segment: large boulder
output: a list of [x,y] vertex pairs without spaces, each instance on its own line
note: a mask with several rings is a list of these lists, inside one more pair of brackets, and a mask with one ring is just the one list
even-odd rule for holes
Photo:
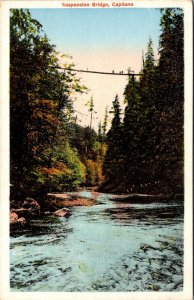
[[23,217],[21,217],[19,218],[17,213],[15,211],[11,210],[10,213],[10,222],[11,226],[13,224],[19,224],[24,225],[26,223],[26,219]]
[[18,219],[20,219],[19,223],[24,223],[24,220],[27,219],[32,219],[37,217],[40,216],[40,206],[38,202],[32,198],[26,198],[22,203],[21,201],[19,208],[12,208],[10,214],[10,223],[15,223],[16,221],[16,214],[18,217]]
[[26,198],[24,202],[22,204],[20,208],[16,209],[15,208],[15,212],[19,215],[17,216],[27,218],[32,218],[40,216],[40,206],[38,202],[32,198]]
[[26,219],[23,217],[22,217],[18,219],[17,222],[18,223],[22,225],[26,224]]
[[35,199],[31,198],[26,198],[22,205],[22,207],[33,210],[39,210],[40,212],[40,206],[39,204]]
[[10,224],[14,224],[17,223],[18,219],[18,214],[17,216],[16,212],[12,211],[10,213]]
[[71,211],[70,210],[66,208],[61,208],[63,209],[60,209],[54,212],[53,215],[60,217],[69,217],[71,215]]
[[24,208],[23,207],[16,209],[12,209],[12,213],[13,212],[17,214],[19,218],[26,218],[28,219],[33,217],[37,215],[35,214],[34,213],[31,209]]

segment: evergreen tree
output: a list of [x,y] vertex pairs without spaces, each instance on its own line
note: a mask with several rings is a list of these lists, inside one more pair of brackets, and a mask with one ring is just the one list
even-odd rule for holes
[[183,179],[184,139],[183,135],[184,133],[183,127],[184,123],[184,72],[183,33],[183,13],[182,9],[169,8],[167,9],[161,10],[162,14],[161,23],[162,32],[160,38],[160,44],[159,52],[160,56],[159,65],[159,84],[160,88],[157,95],[158,100],[157,105],[157,112],[155,115],[157,129],[160,136],[160,141],[158,145],[158,151],[156,155],[158,174],[161,180],[168,190],[182,192],[183,188]]
[[[158,65],[154,66],[154,56],[152,42],[150,38],[147,51],[145,57],[145,61],[141,76],[140,81],[136,81],[135,76],[129,76],[129,80],[124,92],[126,105],[122,129],[122,140],[118,163],[119,167],[115,169],[114,176],[106,183],[102,186],[102,190],[113,191],[128,191],[126,190],[141,191],[140,186],[145,183],[146,189],[143,191],[150,192],[179,193],[183,191],[183,130],[184,108],[184,75],[183,30],[183,13],[181,9],[170,8],[162,10],[160,45],[159,52],[160,56]],[[108,149],[105,161],[105,175],[113,160]],[[116,139],[111,139],[111,130],[107,137],[107,141],[112,141],[111,149],[117,146]],[[155,187],[155,181],[161,183]]]
[[111,111],[114,115],[112,121],[111,127],[107,134],[107,136],[106,143],[108,148],[107,150],[105,159],[104,164],[104,170],[105,180],[111,181],[114,177],[115,179],[115,174],[120,167],[119,160],[120,160],[121,144],[122,140],[121,135],[122,134],[121,129],[121,119],[120,115],[121,111],[119,101],[118,95],[116,95],[115,99],[113,102],[113,106]]
[[92,127],[92,122],[94,110],[94,106],[93,97],[91,97],[91,98],[88,104],[89,104],[90,119],[90,130]]
[[136,80],[135,76],[129,76],[129,80],[124,92],[125,100],[127,104],[125,110],[123,123],[123,132],[122,155],[122,164],[123,184],[127,186],[131,186],[137,183],[139,176],[137,176],[139,169],[138,171],[139,149],[142,132],[142,113],[141,115],[142,110],[142,106],[141,97],[139,89],[139,81]]
[[102,127],[102,137],[104,141],[106,139],[106,135],[108,122],[108,105],[105,109],[105,113]]
[[109,133],[110,135],[112,130],[113,132],[119,128],[121,124],[121,120],[120,113],[121,111],[119,101],[118,95],[116,95],[115,98],[114,102],[113,100],[113,105],[111,113],[115,114],[114,115],[112,122],[111,129],[110,128]]
[[99,142],[102,142],[102,127],[101,122],[99,122],[98,127],[98,138]]
[[142,71],[142,75],[140,78],[140,91],[142,107],[141,108],[141,124],[140,126],[141,138],[139,146],[139,160],[138,158],[140,176],[142,181],[142,183],[147,182],[153,182],[155,177],[155,171],[154,150],[156,145],[157,137],[155,133],[156,128],[156,124],[154,118],[154,114],[156,110],[157,94],[158,83],[157,85],[158,75],[157,68],[154,63],[154,56],[153,45],[150,37],[148,44],[147,49],[145,56],[145,60],[144,67]]
[[149,71],[154,69],[154,58],[153,43],[150,37],[149,40],[147,48],[147,51],[145,55],[144,70],[145,73],[145,70],[149,70]]

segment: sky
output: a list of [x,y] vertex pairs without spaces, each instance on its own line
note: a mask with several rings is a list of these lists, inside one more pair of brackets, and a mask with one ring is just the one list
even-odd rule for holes
[[[150,36],[153,42],[154,51],[157,59],[159,37],[160,33],[160,13],[158,9],[150,8],[110,8],[106,9],[102,8],[94,9],[96,8],[82,9],[77,8],[75,9],[30,9],[33,18],[37,19],[43,25],[43,29],[52,44],[56,44],[56,49],[61,53],[68,54],[73,57],[71,61],[75,64],[75,68],[79,69],[100,71],[105,72],[113,72],[127,71],[129,67],[137,73],[141,70],[142,62],[142,51],[146,52],[147,44]],[[106,105],[110,111],[116,93],[119,97],[121,106],[124,108],[124,99],[123,94],[127,81],[127,76],[122,76],[102,75],[87,73],[77,73],[77,77],[81,78],[81,82],[89,88],[88,94],[76,95],[74,105],[78,119],[78,123],[85,126],[89,125],[90,116],[86,104],[93,95],[94,107],[96,113],[92,125],[97,131],[98,123],[103,121]],[[111,117],[108,124],[111,125]]]

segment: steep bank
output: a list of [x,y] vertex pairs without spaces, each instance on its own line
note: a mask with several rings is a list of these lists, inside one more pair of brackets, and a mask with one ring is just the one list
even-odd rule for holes
[[157,197],[159,196],[166,197],[178,197],[175,195],[183,195],[184,193],[182,186],[173,187],[169,186],[167,182],[165,181],[159,180],[151,182],[147,182],[137,183],[131,183],[122,179],[118,177],[115,177],[114,181],[108,180],[104,181],[100,186],[98,189],[98,192],[108,193],[119,194],[136,194],[153,195]]

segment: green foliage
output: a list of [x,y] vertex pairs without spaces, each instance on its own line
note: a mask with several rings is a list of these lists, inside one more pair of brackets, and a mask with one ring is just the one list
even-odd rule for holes
[[76,151],[72,149],[68,143],[67,143],[62,146],[57,145],[55,146],[52,153],[53,157],[51,159],[50,165],[45,167],[41,165],[35,167],[35,169],[31,171],[30,175],[36,183],[35,189],[38,184],[47,191],[58,191],[71,190],[75,188],[81,184],[85,182],[85,167],[80,161]]
[[112,177],[115,177],[115,172],[121,168],[120,163],[118,166],[118,162],[120,158],[121,154],[122,134],[122,130],[121,119],[120,115],[121,111],[119,101],[118,95],[116,95],[113,104],[111,111],[114,115],[112,121],[111,127],[107,134],[106,143],[108,148],[107,150],[103,168],[104,170],[105,179],[106,181],[111,180]]
[[146,60],[145,58],[144,72],[148,70],[150,73],[150,71],[154,71],[154,57],[153,44],[151,39],[150,37],[148,44],[146,55],[145,54]]
[[86,169],[86,180],[82,182],[89,186],[99,185],[103,180],[102,170],[104,158],[106,154],[106,148],[105,144],[100,141],[99,140],[98,136],[94,130],[89,127],[82,127],[78,125],[74,125],[73,128],[70,140],[71,146],[77,149],[79,157],[82,163]]
[[102,186],[102,190],[106,190],[119,191],[125,191],[152,192],[179,193],[183,192],[183,146],[184,102],[184,66],[183,43],[183,13],[181,9],[168,8],[161,11],[161,31],[159,53],[159,63],[155,66],[154,53],[151,39],[149,39],[147,51],[145,55],[145,62],[140,79],[138,81],[134,76],[130,76],[124,93],[126,106],[123,123],[120,125],[119,110],[116,112],[117,103],[116,98],[113,107],[114,116],[111,129],[107,135],[108,150],[105,160],[104,167],[105,181]]
[[89,127],[83,127],[76,124],[72,124],[71,127],[71,136],[69,136],[70,144],[71,144],[73,148],[77,149],[80,158],[83,162],[87,159],[96,159],[97,155],[96,149],[96,144],[98,140],[98,137],[95,131]]
[[102,132],[102,139],[105,140],[106,138],[107,129],[108,121],[108,105],[105,109],[104,120],[103,119]]
[[[82,184],[91,185],[97,185],[102,184],[111,186],[116,190],[119,186],[121,191],[132,190],[140,191],[140,185],[150,183],[150,192],[182,192],[183,188],[183,133],[184,99],[183,11],[179,9],[169,8],[161,11],[161,33],[159,45],[159,64],[155,64],[152,40],[149,39],[144,65],[140,79],[130,75],[124,92],[125,104],[124,118],[121,122],[121,111],[118,96],[115,97],[111,111],[113,117],[110,129],[107,133],[108,119],[108,107],[106,107],[103,123],[99,123],[98,135],[92,128],[92,121],[94,112],[94,102],[92,97],[88,103],[91,116],[89,126],[85,128],[76,124],[73,115],[73,102],[71,96],[74,92],[84,93],[86,89],[74,75],[71,69],[73,65],[64,64],[65,72],[59,70],[58,54],[55,50],[55,46],[50,44],[49,40],[42,30],[42,25],[31,17],[29,10],[19,9],[12,9],[10,15],[10,125],[11,181],[15,195],[22,197],[32,194],[37,194],[41,195],[53,190],[58,191],[71,190]],[[155,180],[160,181],[160,190],[154,186]],[[149,192],[148,186],[144,192]]]
[[[42,30],[42,25],[31,17],[29,10],[19,9],[12,9],[10,15],[10,124],[11,180],[14,195],[23,197],[26,192],[29,196],[32,193],[45,193],[53,188],[59,190],[66,187],[71,188],[75,187],[85,180],[85,170],[77,155],[77,151],[72,149],[68,143],[68,126],[72,119],[73,106],[71,96],[72,92],[84,92],[85,89],[70,69],[63,73],[58,70],[59,65],[55,46],[50,44],[49,40]],[[71,67],[67,65],[67,70]]]
[[89,110],[88,110],[90,113],[90,130],[92,127],[93,114],[95,113],[94,108],[94,103],[93,98],[92,96],[89,102]]
[[102,141],[102,127],[101,122],[99,122],[98,127],[98,139],[101,143]]
[[155,115],[157,130],[160,131],[160,143],[158,149],[157,166],[161,173],[161,174],[165,172],[169,188],[173,190],[179,187],[179,191],[183,189],[183,172],[184,150],[183,137],[184,131],[183,127],[184,121],[184,61],[183,44],[184,40],[183,29],[183,11],[180,9],[167,9],[162,11],[161,25],[162,31],[160,39],[160,47],[159,51],[160,55],[159,68],[159,75],[160,73],[159,84],[161,87],[160,93],[158,93],[157,113]]

